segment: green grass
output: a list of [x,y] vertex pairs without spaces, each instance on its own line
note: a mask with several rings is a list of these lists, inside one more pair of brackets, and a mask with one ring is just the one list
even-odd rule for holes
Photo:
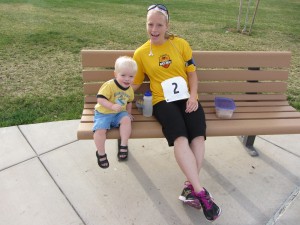
[[[84,48],[89,49],[135,49],[147,40],[145,25],[146,8],[154,1],[131,1],[69,0],[0,0],[0,127],[59,120],[79,119],[82,111],[83,101],[80,59],[80,50]],[[175,0],[160,1],[168,6],[171,18],[171,30],[189,41],[194,50],[285,50],[292,51],[292,63],[288,85],[288,99],[293,106],[300,110],[300,13],[300,2],[296,0],[275,0],[261,1],[251,36],[241,34],[236,32],[239,1],[233,0],[189,0],[183,1]],[[242,25],[244,25],[245,12],[247,1],[244,1]],[[252,17],[254,4],[250,11]]]

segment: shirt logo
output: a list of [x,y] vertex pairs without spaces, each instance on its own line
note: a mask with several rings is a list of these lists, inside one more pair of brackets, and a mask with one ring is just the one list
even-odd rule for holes
[[168,68],[172,62],[172,60],[171,60],[169,55],[166,54],[159,57],[159,66],[161,66],[165,68]]
[[120,105],[123,106],[125,105],[129,98],[129,95],[123,92],[116,92],[114,95],[115,99],[115,103]]

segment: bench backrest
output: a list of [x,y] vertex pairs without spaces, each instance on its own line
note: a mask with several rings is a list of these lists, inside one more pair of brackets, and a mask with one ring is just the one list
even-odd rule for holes
[[[231,97],[236,101],[271,101],[286,100],[287,81],[291,57],[291,52],[271,52],[249,51],[193,51],[193,57],[197,66],[197,73],[199,82],[198,87],[200,102],[211,102],[217,96]],[[124,55],[133,56],[134,50],[81,50],[82,61],[84,88],[85,103],[90,103],[94,104],[96,101],[96,95],[102,83],[113,78],[113,73],[115,60],[120,56]],[[136,96],[142,96],[145,91],[149,89],[149,81],[146,80],[139,90],[136,92]]]

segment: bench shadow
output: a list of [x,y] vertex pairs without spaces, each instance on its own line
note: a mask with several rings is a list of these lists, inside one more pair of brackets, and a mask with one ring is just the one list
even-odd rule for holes
[[[183,224],[186,222],[181,219],[177,212],[173,210],[169,203],[141,166],[134,156],[134,154],[130,154],[130,160],[126,163],[131,172],[136,178],[139,183],[160,213],[164,217],[167,224]],[[241,207],[254,219],[252,220],[259,222],[268,220],[268,216],[263,213],[259,207],[257,207],[257,203],[253,202],[248,198],[246,194],[242,192],[232,183],[215,168],[210,162],[205,159],[203,168],[209,176],[225,190],[239,205]],[[260,151],[260,158],[277,171],[282,174],[283,174],[290,180],[297,185],[300,186],[300,177],[296,176],[286,169],[280,164]],[[203,212],[182,204],[183,209],[188,217],[190,218],[190,224],[212,224],[204,218]]]
[[[282,174],[287,178],[293,183],[298,186],[300,186],[300,177],[295,175],[288,170],[282,165],[276,161],[265,154],[263,152],[266,150],[255,147],[255,149],[258,153],[258,157],[267,164],[275,170],[281,174]],[[258,137],[262,140],[260,141],[264,141],[272,145],[277,147],[281,150],[289,154],[294,157],[296,157],[300,159],[300,156],[276,144],[261,137]],[[244,146],[243,146],[246,151],[247,151],[246,147]]]
[[300,177],[292,173],[288,170],[282,165],[262,152],[261,150],[259,153],[259,154],[262,161],[263,161],[275,170],[286,177],[289,180],[293,183],[298,186],[300,186]]
[[[131,172],[136,178],[153,203],[153,204],[159,211],[164,218],[167,224],[184,224],[185,222],[179,216],[177,212],[172,209],[168,202],[144,170],[137,161],[134,156],[134,154],[130,154],[130,160],[126,163]],[[227,191],[228,194],[238,202],[241,207],[245,209],[250,216],[257,222],[267,220],[267,216],[261,212],[261,211],[245,194],[238,190],[238,188],[231,183],[228,179],[218,172],[212,164],[206,160],[204,160],[204,169],[210,176],[213,179],[222,186],[223,189]],[[187,215],[190,219],[191,224],[212,224],[206,220],[203,214],[203,212],[182,204],[183,209]]]
[[226,190],[229,195],[243,208],[244,208],[247,213],[253,218],[253,220],[258,222],[261,221],[267,220],[267,216],[263,213],[262,213],[260,208],[257,207],[255,203],[254,203],[243,193],[225,177],[215,169],[215,167],[209,162],[205,159],[204,160],[204,164],[203,168],[210,176],[216,182],[225,190]]
[[[158,209],[161,214],[165,219],[166,223],[171,224],[169,225],[174,224],[174,220],[179,222],[179,224],[183,224],[183,221],[178,217],[176,212],[170,207],[164,196],[163,196],[144,170],[137,161],[132,153],[131,152],[130,157],[130,158],[127,163],[128,168],[132,171],[131,172],[136,178],[153,203],[154,206]],[[169,219],[172,218],[172,221]]]
[[[160,213],[165,219],[165,223],[172,225],[177,224],[186,224],[186,221],[183,221],[178,213],[179,212],[174,211],[168,202],[150,178],[134,157],[133,153],[131,153],[130,158],[127,163],[127,165],[131,172],[136,178],[153,203],[153,205],[157,208]],[[183,204],[182,205],[187,215],[191,220],[189,224],[199,224],[200,221],[202,225],[203,224],[212,224],[206,221],[202,212],[202,211],[197,210]],[[179,200],[178,199],[178,204],[181,204]]]

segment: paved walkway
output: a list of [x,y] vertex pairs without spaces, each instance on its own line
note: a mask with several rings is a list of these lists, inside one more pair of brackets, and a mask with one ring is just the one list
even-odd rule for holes
[[[130,157],[128,161],[119,163],[116,157],[117,142],[113,140],[107,141],[107,152],[110,162],[110,169],[104,170],[97,166],[93,141],[76,141],[76,131],[79,120],[56,122],[0,128],[0,225],[76,225],[83,224],[96,225],[165,225],[212,224],[206,221],[202,212],[184,205],[177,198],[181,191],[184,178],[175,161],[172,150],[167,145],[165,139],[148,139],[130,140]],[[244,150],[237,137],[220,137],[208,138],[206,142],[206,156],[201,176],[204,185],[213,195],[217,204],[221,206],[223,213],[213,224],[224,225],[298,225],[300,220],[300,135],[275,135],[256,137],[255,146],[259,152],[259,157],[251,157]]]

